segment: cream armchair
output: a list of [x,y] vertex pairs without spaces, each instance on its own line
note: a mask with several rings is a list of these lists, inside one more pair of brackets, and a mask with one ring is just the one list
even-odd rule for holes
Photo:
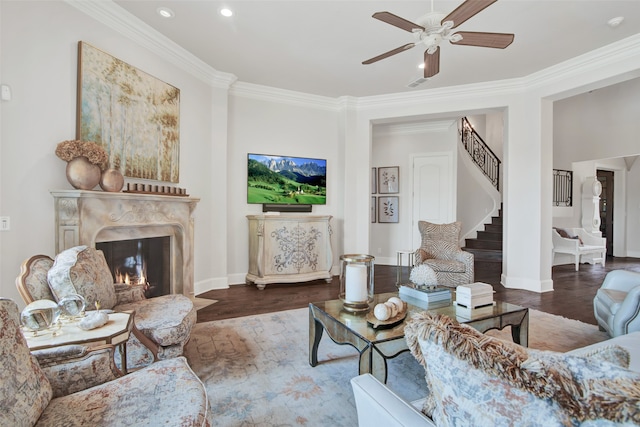
[[94,309],[96,300],[100,302],[102,308],[117,311],[135,311],[133,334],[127,344],[127,369],[136,369],[147,365],[155,361],[181,356],[197,317],[196,311],[191,300],[184,295],[168,295],[146,299],[142,287],[113,283],[113,278],[102,252],[86,246],[78,246],[66,250],[57,255],[55,261],[46,255],[36,255],[25,261],[21,268],[21,273],[15,281],[23,301],[28,304],[35,300],[46,299],[57,301],[67,295],[74,293],[80,294],[85,298],[88,310]]
[[425,264],[432,268],[436,274],[439,285],[453,287],[464,284],[468,284],[474,282],[474,254],[462,250],[459,241],[461,226],[460,221],[448,224],[436,224],[424,221],[419,221],[418,225],[422,240],[421,245],[415,252],[415,265]]
[[640,273],[631,271],[621,270],[615,270],[608,273],[605,278],[601,287],[597,292],[593,302],[594,308],[594,315],[601,330],[605,331],[612,337],[623,335],[636,331],[640,331]]
[[0,426],[122,426],[126,425],[147,426],[211,426],[212,419],[205,387],[188,365],[185,358],[181,357],[163,361],[123,377],[113,363],[113,346],[109,345],[88,350],[78,346],[60,347],[48,356],[44,350],[39,351],[39,359],[48,361],[44,368],[30,352],[20,327],[18,307],[14,301],[0,297],[0,360],[2,368],[0,372]]

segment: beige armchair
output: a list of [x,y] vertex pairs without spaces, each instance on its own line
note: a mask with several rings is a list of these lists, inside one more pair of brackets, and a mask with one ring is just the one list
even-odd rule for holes
[[460,221],[448,224],[436,224],[420,220],[418,224],[422,240],[421,246],[415,251],[415,265],[426,264],[434,270],[440,286],[455,287],[459,285],[472,283],[474,279],[474,254],[462,250],[459,241],[461,226]]
[[21,273],[16,280],[16,284],[22,298],[26,304],[42,299],[57,301],[70,294],[80,294],[85,298],[88,310],[94,309],[96,300],[100,302],[102,308],[117,311],[135,311],[133,334],[127,344],[127,369],[136,369],[147,365],[155,361],[181,356],[197,317],[196,311],[191,300],[184,295],[168,295],[146,299],[142,287],[113,283],[113,278],[102,252],[86,246],[78,246],[66,250],[57,255],[55,261],[46,255],[36,255],[26,260],[21,267]]
[[47,355],[45,350],[40,350],[38,356],[43,361],[42,366],[30,352],[20,327],[18,305],[10,299],[0,298],[0,408],[0,426],[121,426],[125,425],[148,426],[212,426],[212,418],[205,387],[188,365],[185,358],[181,357],[162,361],[123,377],[113,363],[113,346],[108,345],[88,350],[80,346],[68,346],[54,349],[52,354]]

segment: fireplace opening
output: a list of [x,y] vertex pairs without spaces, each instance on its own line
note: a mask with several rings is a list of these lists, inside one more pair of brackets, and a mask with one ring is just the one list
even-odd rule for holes
[[150,298],[171,293],[170,280],[170,236],[103,242],[96,242],[96,249],[102,250],[113,276],[114,283],[124,283],[132,285],[141,284],[145,285],[145,297]]

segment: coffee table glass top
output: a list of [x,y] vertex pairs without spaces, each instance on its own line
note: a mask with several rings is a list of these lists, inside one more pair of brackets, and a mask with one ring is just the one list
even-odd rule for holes
[[[497,300],[493,306],[483,307],[470,311],[449,302],[441,303],[427,304],[421,301],[412,300],[407,303],[407,316],[405,320],[394,327],[374,329],[366,321],[366,313],[353,313],[344,309],[342,301],[338,299],[311,303],[316,307],[349,328],[351,332],[372,343],[380,342],[404,337],[404,329],[406,321],[410,320],[413,314],[429,311],[444,314],[462,323],[471,323],[510,313],[525,311],[527,308]],[[386,302],[391,296],[398,296],[397,292],[375,294],[372,309],[376,304]],[[455,293],[452,289],[452,295],[455,300]],[[408,298],[400,297],[405,301],[409,301]]]

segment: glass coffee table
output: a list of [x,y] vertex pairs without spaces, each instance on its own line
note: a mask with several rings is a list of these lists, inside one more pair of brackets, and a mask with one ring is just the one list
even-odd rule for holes
[[[366,313],[356,313],[344,310],[342,300],[337,300],[309,303],[309,364],[314,367],[318,365],[317,350],[324,330],[336,344],[349,344],[359,352],[359,374],[370,373],[379,380],[386,383],[387,377],[387,361],[408,350],[404,334],[405,323],[415,314],[426,310],[446,315],[462,323],[468,324],[483,333],[491,329],[502,329],[507,326],[511,326],[512,337],[515,342],[524,346],[528,345],[529,310],[525,307],[498,301],[493,306],[485,307],[465,313],[454,305],[432,304],[428,306],[424,303],[407,303],[407,318],[397,325],[386,329],[375,329],[367,323]],[[375,295],[373,305],[385,302],[392,296],[399,296],[396,292]]]

